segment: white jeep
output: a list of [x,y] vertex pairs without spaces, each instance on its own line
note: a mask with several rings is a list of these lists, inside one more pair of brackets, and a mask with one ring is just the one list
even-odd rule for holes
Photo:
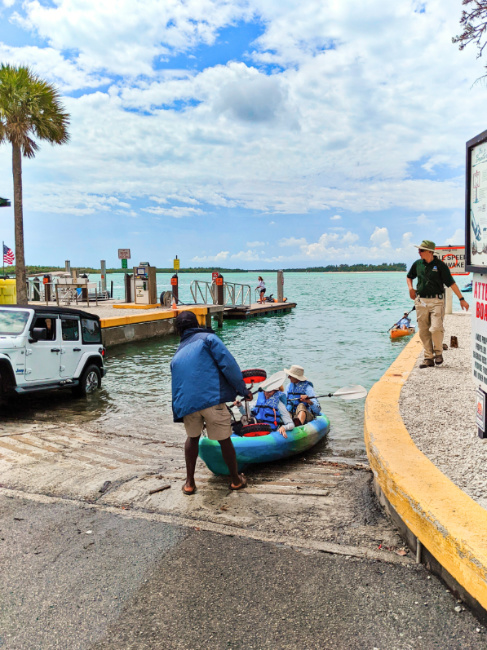
[[0,399],[12,393],[23,394],[55,389],[71,388],[75,394],[84,396],[98,389],[105,372],[104,362],[105,348],[103,347],[99,317],[81,310],[46,306],[32,306],[0,305]]

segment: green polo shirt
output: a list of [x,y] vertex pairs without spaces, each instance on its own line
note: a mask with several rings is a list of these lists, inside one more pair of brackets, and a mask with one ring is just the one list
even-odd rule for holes
[[411,280],[417,279],[417,284],[416,291],[422,297],[433,296],[444,293],[444,284],[448,287],[452,286],[455,282],[447,265],[441,260],[435,256],[431,262],[427,263],[422,259],[416,260],[411,267],[407,275]]

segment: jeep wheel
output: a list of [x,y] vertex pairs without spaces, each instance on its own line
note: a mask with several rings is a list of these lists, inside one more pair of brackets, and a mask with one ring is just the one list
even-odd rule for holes
[[83,397],[96,391],[101,385],[101,374],[97,365],[91,364],[86,367],[81,375],[79,385],[72,390],[75,394]]

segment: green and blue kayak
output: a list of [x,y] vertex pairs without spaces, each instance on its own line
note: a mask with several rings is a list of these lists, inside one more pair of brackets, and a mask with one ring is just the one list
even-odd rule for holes
[[[249,465],[257,463],[265,463],[283,459],[299,454],[311,448],[327,435],[330,427],[329,419],[325,416],[321,415],[311,422],[287,432],[288,437],[284,438],[279,432],[272,432],[268,435],[253,437],[243,437],[232,434],[231,438],[236,452],[239,472]],[[222,457],[220,445],[217,441],[210,440],[205,437],[201,437],[199,443],[199,456],[213,473],[219,475],[229,475],[228,469]]]

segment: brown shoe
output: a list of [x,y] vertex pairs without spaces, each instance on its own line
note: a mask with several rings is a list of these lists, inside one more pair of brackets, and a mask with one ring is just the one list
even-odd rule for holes
[[425,359],[420,363],[419,368],[421,368],[434,367],[434,363],[433,359]]
[[434,361],[436,365],[441,365],[443,362],[443,356],[441,355],[436,355]]

